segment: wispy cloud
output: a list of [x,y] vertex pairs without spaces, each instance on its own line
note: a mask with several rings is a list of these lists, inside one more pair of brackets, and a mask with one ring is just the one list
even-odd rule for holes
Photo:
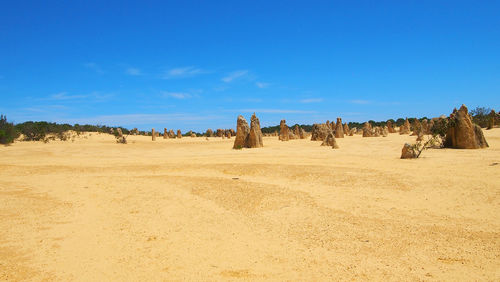
[[142,74],[141,70],[137,68],[130,67],[126,69],[126,73],[129,75],[134,76],[138,76],[142,75]]
[[103,74],[105,73],[103,69],[97,64],[93,62],[89,62],[84,64],[85,67],[94,71],[99,74]]
[[303,99],[298,102],[302,103],[318,103],[323,102],[323,99],[321,98],[310,98],[306,99]]
[[50,95],[47,97],[39,99],[40,100],[59,101],[63,102],[66,101],[72,101],[76,100],[79,102],[83,101],[88,102],[101,102],[105,101],[114,96],[113,94],[105,94],[95,91],[88,94],[82,94],[70,95],[66,92],[61,92],[54,94]]
[[192,95],[188,93],[178,92],[170,92],[164,91],[162,92],[161,92],[163,97],[168,97],[178,99],[186,99],[194,97]]
[[167,71],[165,73],[162,77],[164,79],[168,79],[181,78],[192,77],[203,73],[207,72],[203,70],[202,69],[190,66],[188,67],[174,68]]
[[263,89],[261,88],[265,88],[269,87],[270,84],[268,83],[260,82],[256,82],[256,85],[257,87]]
[[170,124],[173,122],[178,122],[201,121],[218,119],[222,118],[220,116],[210,115],[201,115],[186,113],[162,114],[144,114],[141,113],[137,114],[108,115],[107,115],[70,119],[59,120],[63,122],[74,124],[74,123],[87,124],[95,124],[118,125],[133,125],[156,124],[154,123],[163,124]]
[[239,78],[243,77],[248,74],[248,70],[237,70],[239,71],[235,71],[229,74],[225,77],[222,78],[222,81],[228,83],[233,81]]
[[364,105],[367,104],[371,104],[372,102],[368,100],[354,99],[356,100],[350,100],[349,103],[356,104]]
[[250,113],[248,112],[254,113],[252,112],[261,113],[270,113],[289,114],[309,114],[315,113],[317,112],[313,111],[293,110],[285,109],[240,109],[234,111],[239,112]]
[[70,100],[87,98],[89,96],[87,95],[68,95],[67,92],[62,92],[54,94],[53,94],[46,98],[48,100]]

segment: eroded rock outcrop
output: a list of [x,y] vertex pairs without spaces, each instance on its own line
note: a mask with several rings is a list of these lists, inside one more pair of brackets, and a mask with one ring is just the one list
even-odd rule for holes
[[180,129],[178,129],[177,132],[177,138],[182,138],[182,134]]
[[324,141],[328,135],[329,133],[333,133],[333,132],[329,125],[325,124],[314,124],[312,128],[312,132],[311,141]]
[[233,149],[252,148],[256,148],[263,147],[263,138],[260,126],[259,120],[254,113],[251,118],[251,126],[249,127],[247,122],[243,116],[239,115],[237,119],[237,126],[235,142],[234,141]]
[[153,127],[151,133],[152,131],[152,141],[155,141],[156,139],[156,133],[154,128]]
[[408,120],[408,119],[407,117],[403,125],[401,127],[400,125],[399,134],[401,135],[405,134],[409,134],[410,132],[410,124]]
[[363,127],[363,135],[361,136],[366,137],[373,137],[372,127],[370,123],[369,122],[365,122],[364,126]]
[[406,143],[405,143],[402,149],[401,158],[402,159],[409,159],[416,158],[416,154],[417,155],[414,149],[410,144]]
[[335,128],[335,137],[338,138],[344,138],[344,132],[342,123],[342,119],[339,117],[338,116]]
[[330,146],[334,149],[335,149],[339,148],[338,143],[337,145],[336,139],[333,133],[334,132],[330,132],[326,137],[321,146]]
[[289,141],[289,129],[287,125],[286,124],[286,119],[285,121],[284,119],[280,121],[280,127],[279,140],[284,141]]
[[396,131],[393,126],[392,121],[388,120],[390,121],[387,121],[387,125],[388,133],[396,133]]
[[481,128],[477,125],[473,123],[470,115],[466,106],[462,105],[458,111],[455,109],[449,118],[449,122],[444,144],[444,147],[450,148],[465,149],[475,149],[488,147],[488,143],[486,141]]

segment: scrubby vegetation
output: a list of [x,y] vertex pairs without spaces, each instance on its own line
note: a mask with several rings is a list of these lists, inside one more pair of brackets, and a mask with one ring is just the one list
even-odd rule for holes
[[469,112],[472,117],[472,121],[476,124],[483,128],[484,128],[488,127],[488,123],[489,123],[491,119],[490,114],[492,110],[491,108],[483,107],[477,107]]
[[16,131],[14,126],[13,123],[9,123],[7,120],[6,116],[0,115],[0,144],[9,144],[13,142],[18,136],[18,132]]

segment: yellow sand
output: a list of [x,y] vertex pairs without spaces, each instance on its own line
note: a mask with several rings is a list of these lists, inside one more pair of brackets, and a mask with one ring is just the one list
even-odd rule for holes
[[500,128],[484,132],[491,148],[479,150],[427,150],[419,160],[399,160],[402,145],[416,138],[392,133],[388,138],[363,138],[359,136],[336,139],[341,149],[335,150],[308,140],[278,141],[278,137],[264,138],[265,148],[231,150],[234,139],[206,138],[189,138],[151,141],[151,137],[131,136],[127,145],[116,144],[112,135],[94,133],[68,142],[18,142],[9,147],[0,146],[0,280],[43,279],[64,281],[227,280],[426,280],[500,280]]

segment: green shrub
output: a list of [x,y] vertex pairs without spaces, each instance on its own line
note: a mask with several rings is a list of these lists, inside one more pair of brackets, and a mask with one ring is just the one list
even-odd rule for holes
[[13,124],[8,122],[6,116],[2,115],[0,115],[0,144],[9,144],[13,142],[18,136],[18,134]]

